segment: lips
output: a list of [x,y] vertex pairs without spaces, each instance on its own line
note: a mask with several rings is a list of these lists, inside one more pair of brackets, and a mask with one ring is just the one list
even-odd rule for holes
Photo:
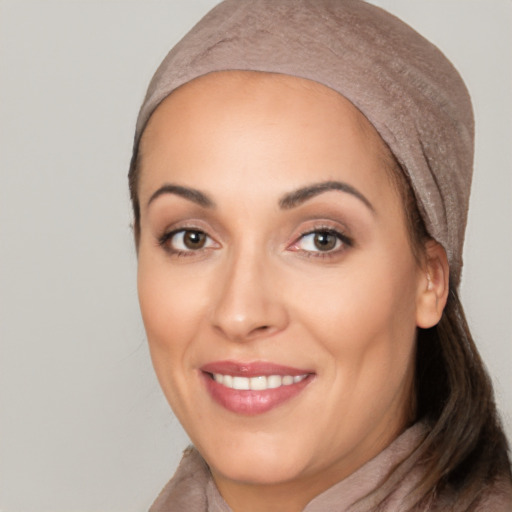
[[312,380],[314,373],[308,370],[295,368],[264,362],[242,363],[230,361],[220,361],[207,364],[201,367],[201,375],[207,389],[213,400],[228,410],[237,414],[252,415],[264,413],[299,395],[302,391]]

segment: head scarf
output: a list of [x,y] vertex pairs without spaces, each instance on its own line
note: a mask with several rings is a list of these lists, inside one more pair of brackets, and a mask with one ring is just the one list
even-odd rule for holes
[[142,133],[153,111],[173,90],[191,80],[211,72],[227,70],[245,70],[280,73],[316,81],[337,91],[353,103],[369,120],[389,147],[409,179],[421,214],[429,234],[442,245],[447,252],[452,282],[458,285],[462,264],[462,250],[472,176],[474,123],[471,103],[467,89],[455,68],[438,49],[401,20],[377,7],[360,0],[225,0],[209,12],[166,56],[151,81],[137,120],[134,148],[135,157]]

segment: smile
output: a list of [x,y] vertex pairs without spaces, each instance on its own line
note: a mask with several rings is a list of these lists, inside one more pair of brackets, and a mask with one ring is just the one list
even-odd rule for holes
[[219,361],[205,365],[199,370],[207,391],[214,402],[231,412],[238,414],[251,416],[261,414],[285,403],[301,394],[308,384],[314,380],[315,372],[264,362],[242,363],[231,361]]
[[257,391],[278,388],[282,386],[288,386],[302,381],[307,378],[307,374],[293,376],[291,375],[270,375],[268,376],[262,375],[251,377],[234,376],[227,374],[214,373],[216,374],[212,374],[214,381],[226,387],[237,390],[252,390]]

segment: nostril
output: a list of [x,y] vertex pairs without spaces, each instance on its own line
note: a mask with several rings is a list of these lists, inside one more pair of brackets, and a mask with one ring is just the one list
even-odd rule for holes
[[259,326],[252,329],[248,335],[250,336],[248,337],[252,337],[256,335],[266,333],[271,330],[271,326],[269,325],[261,325],[263,326]]

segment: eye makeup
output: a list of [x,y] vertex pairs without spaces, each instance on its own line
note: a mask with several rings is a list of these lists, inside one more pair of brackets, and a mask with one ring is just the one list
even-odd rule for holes
[[338,227],[334,228],[331,224],[325,223],[318,223],[312,227],[303,231],[287,248],[287,250],[298,253],[302,256],[310,258],[334,258],[339,256],[353,246],[353,242],[352,238],[348,236]]
[[188,228],[180,228],[166,232],[158,238],[158,244],[171,255],[179,257],[186,257],[195,255],[206,250],[215,249],[221,246],[216,242],[204,231],[200,229],[190,227]]

